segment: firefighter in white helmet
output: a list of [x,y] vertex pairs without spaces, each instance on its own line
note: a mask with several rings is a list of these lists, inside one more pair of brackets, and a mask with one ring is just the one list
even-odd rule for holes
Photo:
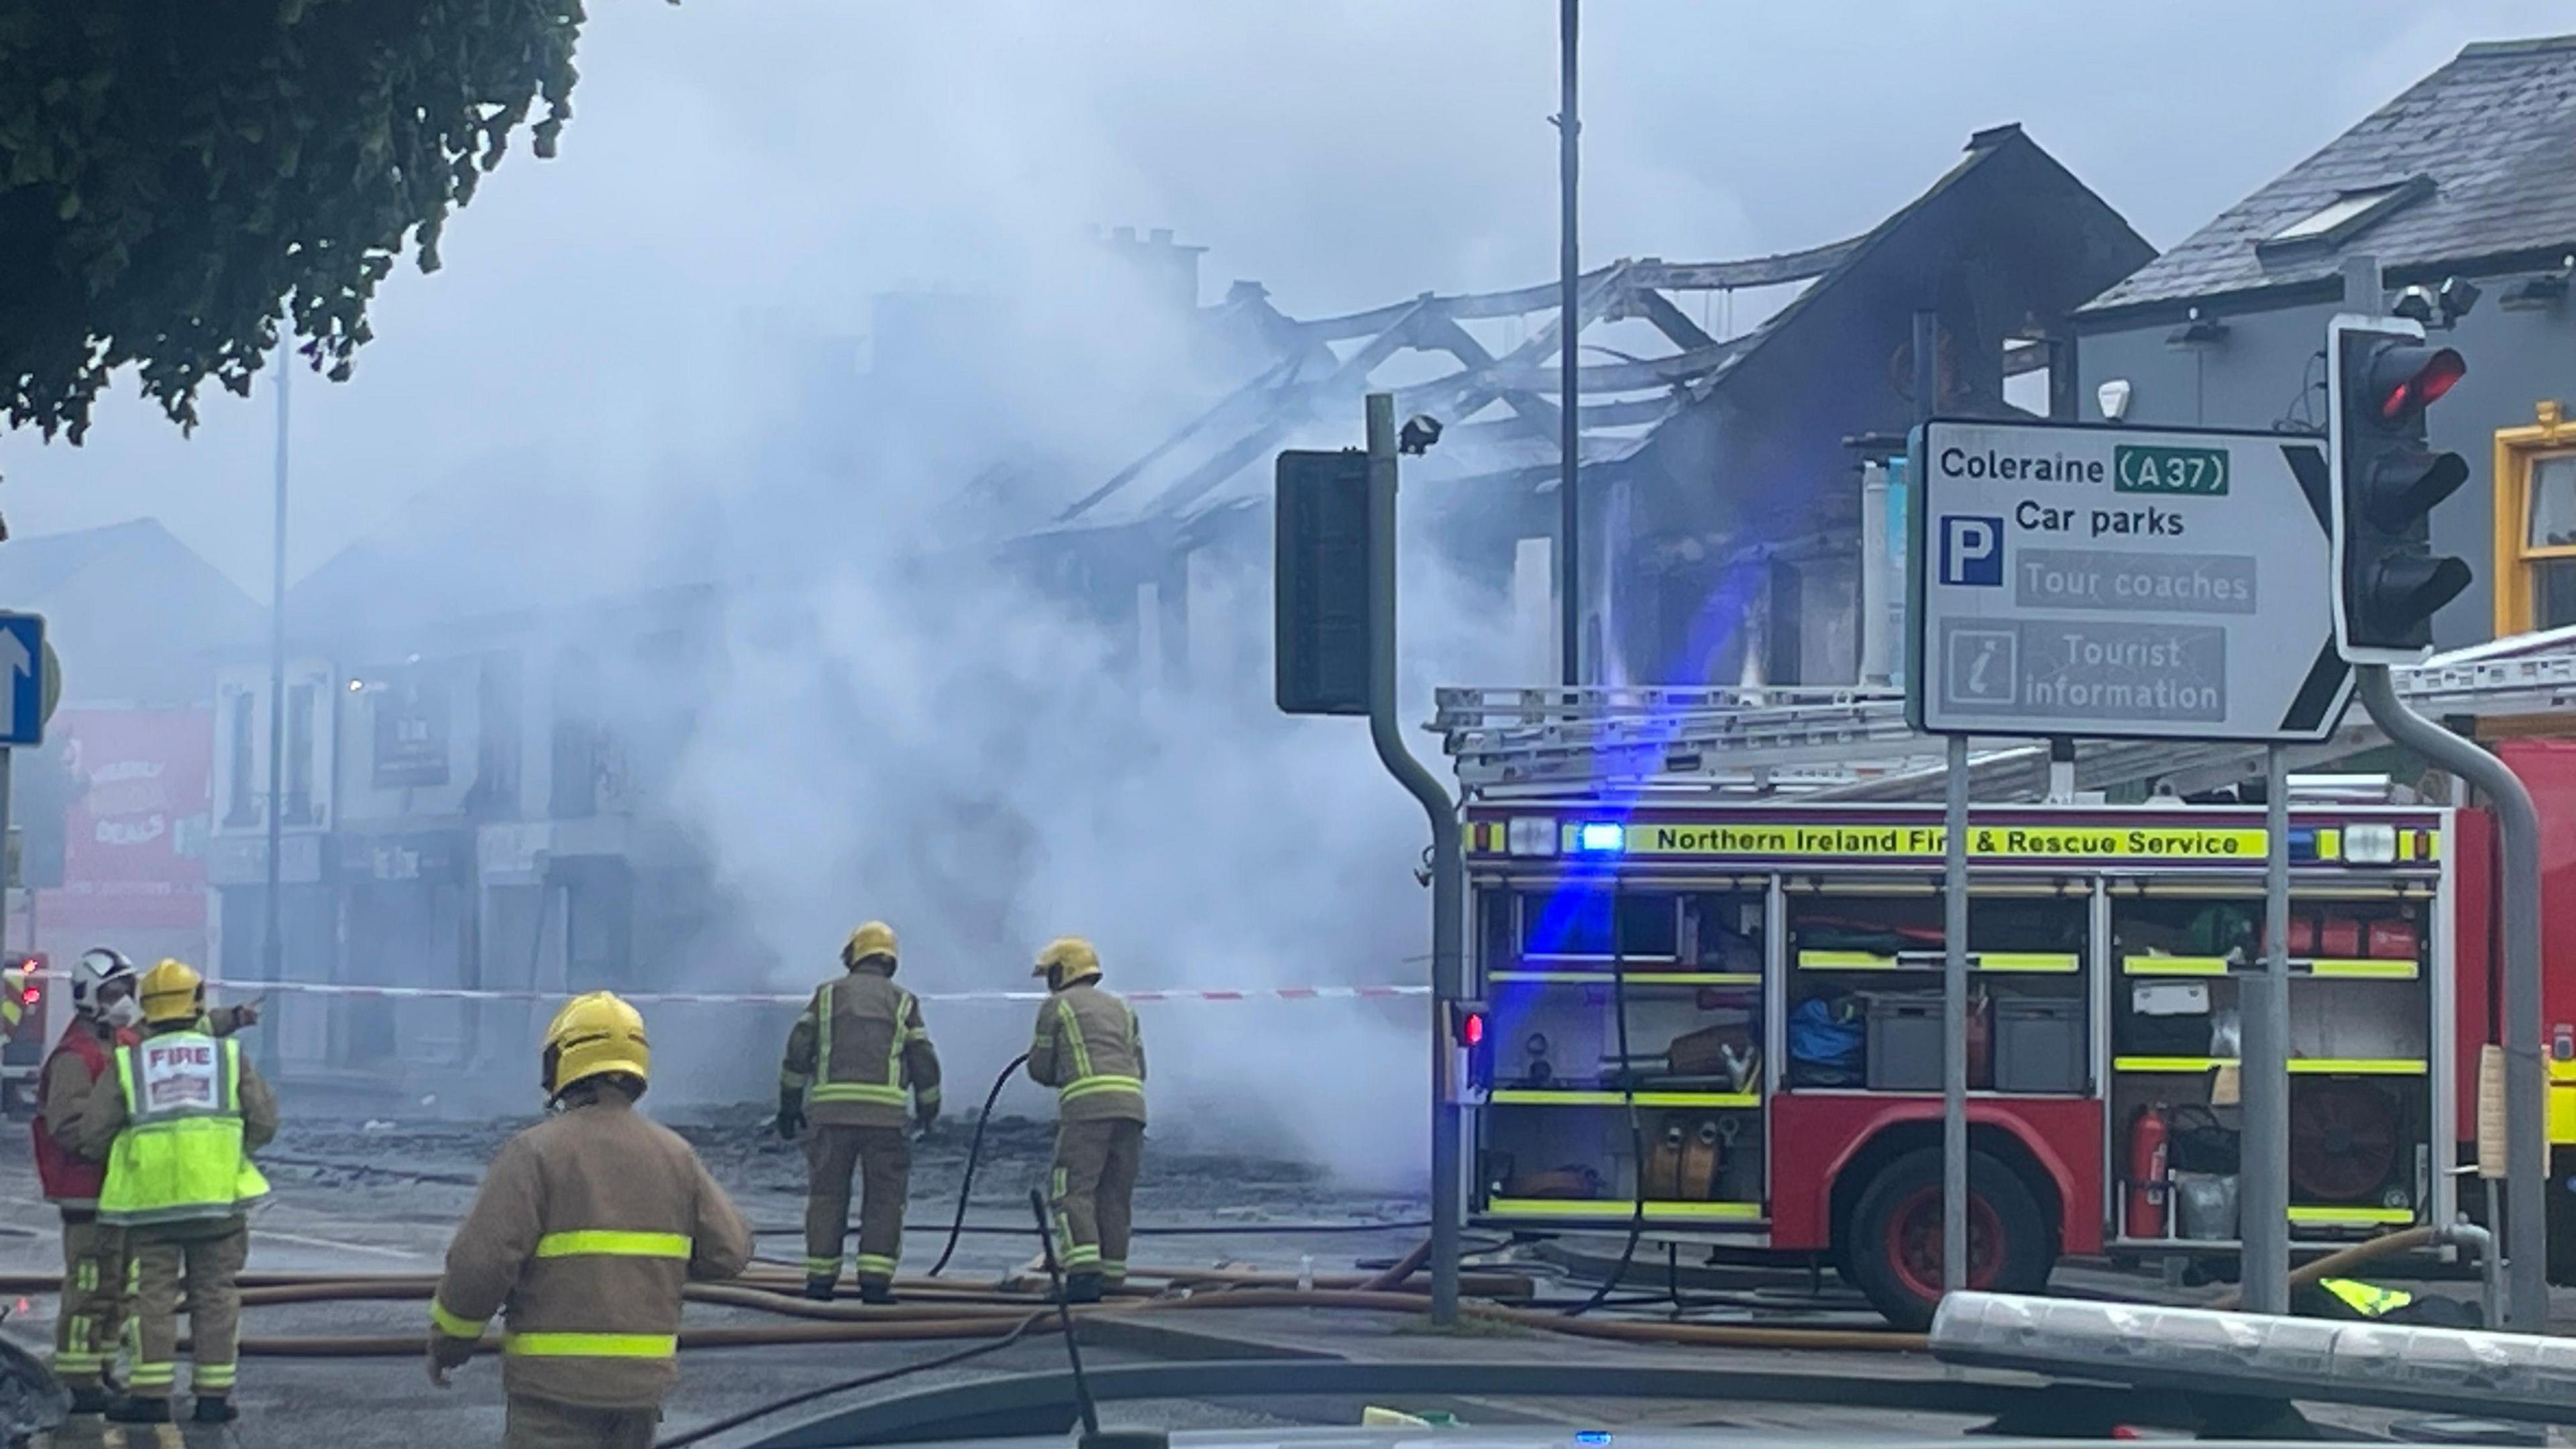
[[867,921],[852,931],[840,952],[844,974],[819,986],[791,1031],[782,1060],[777,1130],[784,1139],[802,1135],[810,1172],[805,1214],[806,1297],[827,1301],[834,1295],[848,1222],[853,1171],[861,1180],[860,1224],[854,1266],[862,1301],[889,1304],[899,1259],[910,1163],[906,1108],[925,1132],[940,1113],[940,1066],[916,996],[893,982],[899,958],[895,932],[883,921]]
[[84,1106],[78,1138],[81,1152],[107,1162],[96,1209],[101,1222],[125,1229],[134,1268],[137,1346],[126,1395],[108,1410],[120,1422],[167,1423],[176,1382],[178,1316],[184,1287],[192,1340],[194,1416],[200,1423],[231,1421],[240,1304],[238,1278],[247,1253],[246,1213],[269,1189],[249,1156],[272,1139],[279,1123],[275,1099],[233,1039],[206,1030],[203,978],[184,962],[166,959],[139,977],[137,988],[146,1035],[117,1053],[115,1082],[102,1078]]
[[541,1082],[554,1115],[503,1144],[448,1249],[444,1274],[432,1300],[427,1372],[437,1385],[474,1354],[491,1315],[506,1311],[502,1380],[506,1400],[505,1449],[652,1449],[662,1402],[678,1381],[677,1340],[685,1282],[733,1277],[750,1261],[754,1245],[747,1225],[685,1140],[633,1110],[650,1077],[650,1051],[640,1013],[611,992],[574,997],[555,1016],[546,1033]]
[[1059,1259],[1067,1274],[1067,1297],[1074,1302],[1096,1301],[1126,1276],[1133,1193],[1139,1172],[1145,1120],[1145,1058],[1135,1012],[1125,1001],[1097,985],[1102,970],[1096,950],[1084,939],[1065,936],[1041,951],[1032,973],[1047,980],[1051,995],[1039,1010],[1027,1070],[1034,1082],[1058,1089],[1059,1125],[1050,1184]]

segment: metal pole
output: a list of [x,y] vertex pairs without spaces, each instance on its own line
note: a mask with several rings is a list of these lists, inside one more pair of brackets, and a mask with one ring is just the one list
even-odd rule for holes
[[[291,352],[282,352],[279,358],[274,462],[268,764],[264,907],[261,978],[272,983],[282,979],[281,877],[286,625],[286,556],[288,507]],[[260,1033],[261,1056],[273,1073],[276,1065],[276,1031]]]
[[1580,258],[1578,240],[1579,121],[1577,108],[1579,0],[1561,0],[1561,106],[1556,120],[1560,135],[1561,233],[1560,243],[1561,367],[1559,570],[1562,682],[1570,687],[1581,683],[1583,606],[1578,489],[1579,457],[1578,293]]
[[2356,665],[2359,698],[2390,741],[2461,777],[2490,800],[2501,828],[2499,871],[2503,973],[2502,1043],[2505,1058],[2506,1204],[2504,1247],[2508,1285],[2507,1325],[2528,1334],[2547,1331],[2546,1226],[2547,1147],[2545,1125],[2547,1083],[2542,1053],[2542,1005],[2540,825],[2530,794],[2513,772],[2492,754],[2412,711],[2396,696],[2387,666]]
[[[1942,1125],[1942,1284],[1944,1294],[1968,1287],[1968,1137],[1966,1115],[1967,1065],[1968,837],[1969,740],[1955,734],[1948,739],[1944,826],[1943,1110]],[[1926,309],[1914,312],[1912,334],[1915,417],[1918,426],[1930,423],[1937,406],[1937,312]]]
[[1966,1000],[1969,901],[1967,888],[1969,741],[1963,734],[1949,737],[1944,838],[1945,943],[1943,981],[1943,1157],[1942,1286],[1945,1294],[1967,1288],[1968,1177]]
[[1396,718],[1397,641],[1396,498],[1398,475],[1393,394],[1373,393],[1366,398],[1366,439],[1368,459],[1371,670],[1369,695],[1371,736],[1382,764],[1424,806],[1432,832],[1432,972],[1433,1043],[1431,1244],[1432,1318],[1439,1325],[1454,1323],[1458,1311],[1463,1172],[1462,1132],[1457,1105],[1445,1099],[1450,1089],[1445,1063],[1448,1008],[1463,995],[1463,850],[1457,811],[1443,786],[1404,744]]
[[2288,1312],[2288,1079],[2287,1074],[2289,861],[2286,768],[2281,746],[2267,746],[2265,759],[2267,856],[2263,971],[2245,981],[2240,999],[2242,1142],[2240,1175],[2241,1305],[2248,1312],[2278,1314]]

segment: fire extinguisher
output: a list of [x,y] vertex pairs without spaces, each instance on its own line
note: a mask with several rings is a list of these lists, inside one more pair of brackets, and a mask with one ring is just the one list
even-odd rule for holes
[[2168,1168],[2169,1130],[2163,1103],[2142,1106],[2133,1118],[2128,1143],[2127,1190],[2124,1217],[2125,1236],[2134,1239],[2160,1239],[2167,1236]]

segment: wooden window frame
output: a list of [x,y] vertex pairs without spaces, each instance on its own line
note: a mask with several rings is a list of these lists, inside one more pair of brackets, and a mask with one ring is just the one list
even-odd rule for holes
[[2550,399],[2536,404],[2534,425],[2498,430],[2494,435],[2494,475],[2496,492],[2493,540],[2495,577],[2493,621],[2496,638],[2530,632],[2534,627],[2533,565],[2554,560],[2576,560],[2576,545],[2526,547],[2530,490],[2538,462],[2576,454],[2576,419],[2567,416],[2559,403]]

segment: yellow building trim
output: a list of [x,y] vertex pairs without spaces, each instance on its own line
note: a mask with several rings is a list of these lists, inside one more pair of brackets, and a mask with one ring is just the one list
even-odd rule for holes
[[2568,418],[2557,400],[2542,400],[2536,404],[2534,425],[2495,431],[2493,461],[2493,628],[2498,638],[2530,631],[2535,627],[2531,561],[2540,558],[2576,558],[2576,548],[2546,548],[2537,551],[2526,548],[2530,486],[2535,464],[2543,458],[2576,449],[2576,419]]

